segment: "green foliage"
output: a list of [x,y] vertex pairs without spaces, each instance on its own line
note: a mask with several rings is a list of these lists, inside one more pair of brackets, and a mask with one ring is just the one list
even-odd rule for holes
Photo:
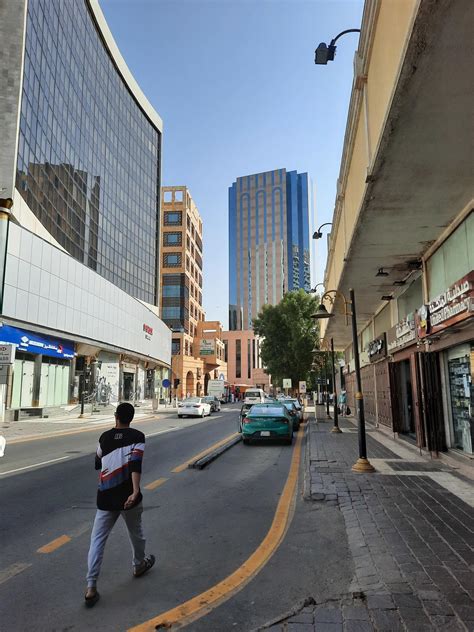
[[313,358],[312,350],[319,338],[319,328],[316,321],[310,317],[318,307],[317,299],[303,290],[287,292],[277,306],[265,305],[257,318],[253,322],[254,332],[264,338],[261,347],[261,355],[263,363],[272,377],[273,385],[282,385],[283,378],[291,378],[293,387],[297,387],[300,380],[307,380]]

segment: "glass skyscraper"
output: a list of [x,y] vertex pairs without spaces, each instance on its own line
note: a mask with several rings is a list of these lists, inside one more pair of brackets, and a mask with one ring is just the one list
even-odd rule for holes
[[310,269],[309,222],[310,200],[310,181],[307,173],[300,174],[284,169],[239,177],[229,189],[229,330],[249,329],[264,304],[277,304],[287,291],[302,288],[309,290],[311,286]]
[[27,6],[24,63],[18,146],[16,187],[32,211],[48,231],[68,253],[128,293],[151,304],[158,304],[157,256],[158,252],[161,130],[151,122],[128,88],[100,37],[93,15],[85,1],[53,2],[49,0],[31,0]]

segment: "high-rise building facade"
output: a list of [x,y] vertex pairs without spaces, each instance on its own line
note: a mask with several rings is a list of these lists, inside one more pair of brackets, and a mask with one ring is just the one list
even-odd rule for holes
[[2,151],[0,157],[0,197],[10,198],[5,231],[0,231],[0,260],[5,260],[0,306],[0,341],[14,345],[15,356],[5,394],[7,409],[43,408],[76,402],[86,383],[89,396],[105,403],[120,399],[134,400],[155,396],[155,370],[159,380],[166,375],[170,364],[171,334],[159,317],[159,244],[161,148],[162,121],[132,76],[113,39],[97,0],[70,0],[61,3],[48,0],[11,0],[0,4],[0,55],[3,69],[0,78],[0,127],[2,131]]
[[202,220],[198,210],[186,186],[164,186],[161,190],[162,209],[161,228],[161,280],[162,284],[161,313],[163,319],[173,332],[173,346],[177,345],[179,339],[184,346],[190,345],[196,332],[197,323],[205,318],[202,306],[202,229]]
[[173,394],[179,398],[191,395],[207,395],[207,384],[210,379],[225,379],[227,373],[224,358],[224,345],[221,339],[222,327],[220,323],[215,321],[208,322],[204,320],[204,311],[202,306],[203,230],[202,219],[187,186],[163,186],[161,190],[162,215],[161,224],[161,316],[172,332],[172,366]]
[[229,190],[229,330],[251,329],[253,320],[265,304],[277,304],[287,291],[302,288],[309,290],[311,286],[310,269],[309,221],[310,203],[310,181],[307,173],[299,174],[295,171],[288,172],[286,168],[237,178]]

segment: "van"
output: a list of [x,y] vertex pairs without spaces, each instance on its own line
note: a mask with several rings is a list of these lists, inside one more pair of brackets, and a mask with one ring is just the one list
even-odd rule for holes
[[265,403],[265,393],[262,389],[258,389],[247,389],[244,396],[244,403]]

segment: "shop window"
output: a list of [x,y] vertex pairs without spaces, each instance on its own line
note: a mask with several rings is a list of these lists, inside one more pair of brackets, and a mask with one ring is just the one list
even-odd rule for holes
[[457,281],[474,269],[474,249],[472,246],[474,238],[474,212],[471,212],[461,225],[455,230],[427,261],[427,267],[429,300],[433,299],[440,294]]
[[411,313],[415,312],[423,303],[422,280],[421,276],[413,282],[402,296],[398,297],[398,319],[401,320]]
[[391,320],[391,307],[389,303],[374,317],[374,338],[376,338],[382,334],[390,329],[392,325]]

